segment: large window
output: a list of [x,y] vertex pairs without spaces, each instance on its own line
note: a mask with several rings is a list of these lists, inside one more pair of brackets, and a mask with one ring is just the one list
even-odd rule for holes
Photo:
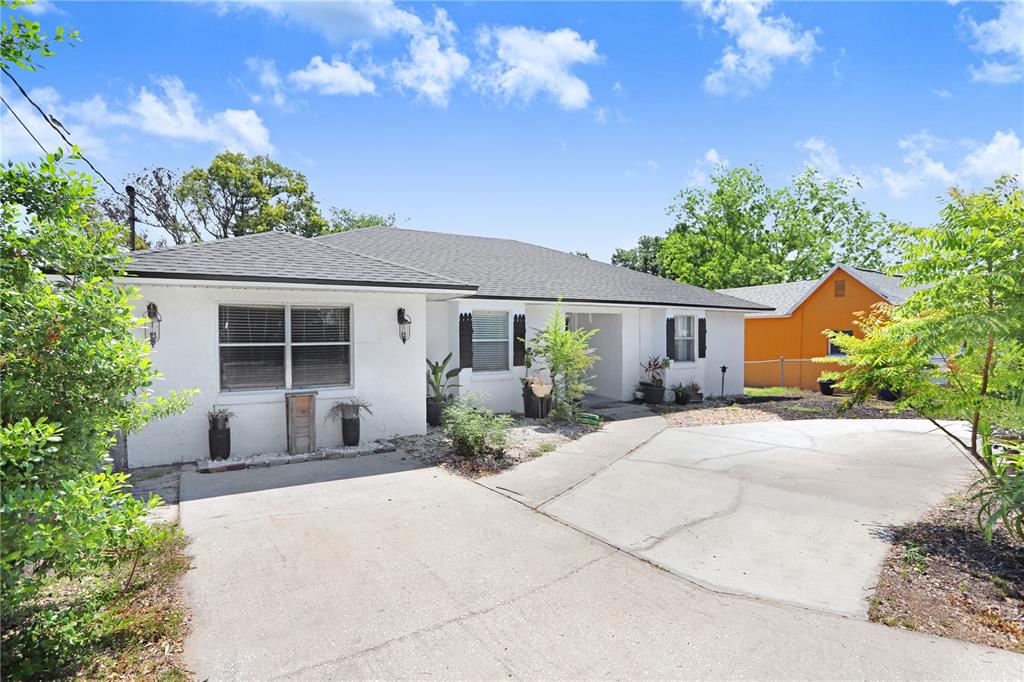
[[674,359],[678,361],[691,362],[695,360],[695,317],[687,315],[675,316],[675,352]]
[[273,306],[248,306],[222,305],[219,310],[220,386],[223,391],[341,386],[351,384],[351,310],[344,307]]
[[493,372],[509,370],[509,313],[501,311],[472,311],[472,333],[473,367],[474,372]]

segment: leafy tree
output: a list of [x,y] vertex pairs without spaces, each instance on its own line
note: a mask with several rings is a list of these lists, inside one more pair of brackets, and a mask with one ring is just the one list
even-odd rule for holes
[[569,329],[559,301],[555,306],[544,328],[537,330],[531,342],[531,358],[543,357],[552,381],[552,414],[563,419],[574,419],[579,409],[579,403],[589,389],[587,372],[600,358],[588,343],[598,330]]
[[[356,212],[341,208],[331,208],[329,220],[323,217],[303,175],[265,157],[248,158],[241,154],[225,152],[216,156],[208,168],[194,167],[181,176],[164,167],[145,168],[125,181],[136,190],[136,213],[138,224],[163,230],[175,245],[196,242],[208,237],[225,238],[272,230],[286,231],[311,236],[376,226],[395,227],[395,214],[382,215]],[[99,201],[106,216],[116,224],[128,224],[128,206],[121,197],[109,195]],[[159,245],[163,243],[162,235],[148,235],[149,240]]]
[[345,232],[368,227],[396,227],[396,217],[394,213],[383,215],[368,213],[359,213],[343,208],[331,208],[330,217],[326,233]]
[[667,210],[675,225],[661,242],[644,241],[635,249],[617,252],[614,263],[709,288],[724,288],[818,278],[839,261],[869,268],[882,268],[890,257],[892,224],[883,215],[875,216],[851,195],[854,185],[846,179],[828,179],[810,167],[793,178],[792,185],[776,190],[770,188],[756,167],[718,168],[712,176],[709,187],[685,188]]
[[19,8],[35,4],[33,0],[0,0],[0,7],[6,8],[0,29],[0,65],[6,69],[16,67],[29,71],[35,71],[38,66],[38,59],[55,55],[50,42],[72,44],[80,39],[77,31],[67,31],[62,27],[57,27],[53,37],[49,38],[43,33],[39,22],[27,18],[18,12]]
[[155,540],[157,534],[142,518],[151,505],[136,501],[125,491],[126,475],[109,473],[106,456],[114,429],[134,430],[150,419],[185,407],[185,398],[153,399],[148,390],[156,373],[148,357],[146,344],[134,333],[137,322],[132,316],[131,291],[114,285],[117,230],[111,226],[98,232],[88,207],[94,204],[95,190],[89,177],[65,167],[58,152],[37,163],[10,165],[0,173],[0,209],[3,219],[0,235],[0,289],[4,306],[0,319],[0,364],[2,375],[0,478],[2,482],[2,538],[3,614],[6,621],[49,574],[75,574],[117,557],[117,551],[137,548]]
[[[967,454],[981,474],[974,491],[982,506],[979,520],[988,537],[999,520],[1008,530],[1024,540],[1024,455],[1020,455],[1024,418],[1024,197],[1016,180],[1005,176],[984,192],[968,193],[953,189],[937,226],[923,228],[901,227],[899,237],[905,264],[900,268],[907,286],[920,287],[902,307],[881,306],[858,320],[864,338],[829,332],[830,341],[847,353],[842,370],[825,376],[840,379],[838,386],[852,392],[854,401],[862,400],[879,388],[890,388],[901,396],[896,405],[913,409],[929,419]],[[969,426],[967,433],[943,423],[947,419],[961,420]],[[1002,440],[1014,431],[1013,444]]]
[[630,249],[616,249],[611,258],[612,264],[617,265],[641,272],[658,276],[662,276],[663,272],[659,257],[659,252],[664,239],[658,236],[645,236],[639,238],[637,246]]
[[215,157],[207,169],[193,168],[183,175],[175,190],[175,198],[183,209],[182,214],[191,232],[198,233],[202,230],[214,238],[225,238],[278,230],[312,237],[323,232],[326,225],[304,175],[263,156],[248,157],[242,153],[222,152]]
[[583,251],[572,251],[571,254],[580,257],[588,259],[590,259],[590,257],[588,253]]

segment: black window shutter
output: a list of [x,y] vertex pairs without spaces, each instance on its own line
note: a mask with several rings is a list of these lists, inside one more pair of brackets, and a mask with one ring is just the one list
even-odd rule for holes
[[675,361],[675,317],[668,317],[666,320],[666,349],[665,356]]
[[706,318],[698,318],[698,358],[706,358],[707,340],[707,329]]
[[473,335],[472,318],[471,313],[462,313],[459,317],[459,368],[466,369],[472,368],[473,362],[473,350],[472,339]]
[[526,344],[525,340],[526,332],[526,316],[523,314],[516,314],[513,318],[513,366],[525,366],[526,362]]

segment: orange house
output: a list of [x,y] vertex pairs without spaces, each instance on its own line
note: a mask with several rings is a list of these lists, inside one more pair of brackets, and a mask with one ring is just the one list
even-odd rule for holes
[[824,329],[858,333],[853,323],[855,313],[868,310],[880,301],[900,305],[912,292],[901,285],[901,278],[840,263],[820,279],[771,285],[723,289],[722,293],[773,307],[773,312],[748,314],[745,321],[745,383],[749,386],[788,386],[816,390],[818,379],[822,372],[835,369],[836,365],[813,363],[812,358],[840,354],[823,334]]

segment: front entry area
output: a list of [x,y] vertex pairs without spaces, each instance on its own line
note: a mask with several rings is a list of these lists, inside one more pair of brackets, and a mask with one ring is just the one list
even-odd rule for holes
[[600,360],[596,362],[591,371],[592,377],[589,382],[592,388],[589,396],[617,401],[623,399],[623,376],[622,315],[613,313],[567,313],[569,329],[597,330],[590,342]]

